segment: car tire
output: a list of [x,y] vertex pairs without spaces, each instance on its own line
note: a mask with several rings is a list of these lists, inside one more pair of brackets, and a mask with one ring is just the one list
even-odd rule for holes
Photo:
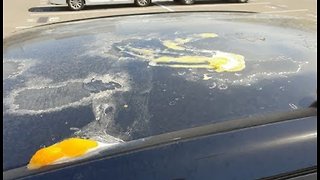
[[145,7],[150,5],[151,4],[151,0],[135,0],[135,5],[141,7]]
[[73,10],[74,11],[78,11],[84,8],[85,4],[85,1],[83,0],[67,0],[67,2],[69,9]]
[[185,5],[190,5],[195,3],[195,0],[180,0],[181,3]]
[[249,1],[247,0],[229,0],[229,2],[240,3],[247,3]]
[[180,0],[173,0],[175,4],[176,3],[180,3]]

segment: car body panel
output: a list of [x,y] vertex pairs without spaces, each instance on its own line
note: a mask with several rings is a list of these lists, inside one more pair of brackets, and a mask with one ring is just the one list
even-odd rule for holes
[[[27,164],[33,153],[41,147],[53,144],[71,136],[78,136],[91,138],[101,141],[112,142],[119,138],[126,142],[142,138],[185,129],[254,115],[288,111],[307,107],[316,100],[316,63],[316,27],[314,23],[299,19],[270,15],[243,13],[176,13],[99,19],[59,24],[37,28],[4,40],[3,63],[4,67],[3,92],[4,101],[3,112],[4,170],[21,167]],[[192,68],[197,66],[196,62],[191,68],[175,68],[166,63],[156,67],[153,58],[147,59],[148,55],[177,57],[181,55],[196,56],[211,56],[213,51],[222,51],[243,55],[247,66],[239,72],[217,72],[213,69]],[[194,40],[180,45],[190,49],[181,50],[166,46],[165,42],[175,42],[184,38]],[[259,132],[246,140],[256,144]],[[313,152],[314,143],[307,141],[306,148]],[[285,135],[290,132],[278,131],[278,136]],[[304,133],[305,126],[296,132]],[[308,155],[307,162],[313,162]],[[257,29],[265,29],[258,33]]]
[[[86,0],[85,3],[85,5],[96,5],[113,4],[119,4],[134,3],[134,1],[132,0]],[[66,0],[49,0],[50,5],[51,4],[58,5],[67,5],[67,4]]]
[[51,4],[58,5],[67,5],[66,0],[49,0],[50,5]]
[[317,117],[309,117],[272,124],[244,129],[202,137],[185,141],[172,143],[168,145],[164,145],[129,153],[124,153],[119,155],[102,158],[86,162],[63,167],[29,176],[25,176],[25,179],[75,179],[79,178],[88,179],[94,178],[95,179],[256,179],[263,178],[279,174],[317,166],[317,147]]
[[87,2],[86,0],[86,5],[95,5],[110,4],[115,4],[130,3],[134,3],[134,0],[88,0]]
[[[85,0],[85,5],[99,5],[116,4],[123,4],[134,3],[134,0]],[[49,3],[55,5],[67,5],[67,4],[66,0],[49,0]]]

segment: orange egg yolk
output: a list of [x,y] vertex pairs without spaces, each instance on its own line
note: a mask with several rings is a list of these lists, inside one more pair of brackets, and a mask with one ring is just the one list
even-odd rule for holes
[[89,150],[98,146],[98,143],[95,141],[85,139],[75,138],[70,138],[60,142],[48,147],[42,148],[35,153],[32,157],[27,167],[29,169],[36,169],[44,166],[53,164],[54,163],[58,160],[62,158],[75,158],[83,155]]

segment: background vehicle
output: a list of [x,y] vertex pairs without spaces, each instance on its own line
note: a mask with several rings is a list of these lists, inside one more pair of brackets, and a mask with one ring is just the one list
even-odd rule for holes
[[[174,0],[174,2],[181,3],[186,5],[190,5],[195,3],[197,1],[195,0]],[[246,3],[249,1],[247,0],[228,0],[226,2],[242,3]]]
[[[105,18],[57,24],[35,28],[4,40],[3,64],[4,68],[3,91],[3,145],[3,174],[6,179],[22,178],[31,179],[189,179],[253,179],[279,177],[315,176],[317,172],[317,106],[309,107],[317,100],[316,93],[317,70],[316,27],[314,23],[306,23],[299,19],[263,14],[241,13],[171,13],[147,15]],[[28,170],[25,166],[37,150],[73,136],[78,136],[108,143],[116,141],[122,142],[92,157],[75,162],[46,167],[36,170]],[[246,65],[235,71],[217,71],[215,62],[211,62],[211,58],[222,52],[243,57]]]
[[[65,5],[67,4],[70,9],[75,11],[83,9],[85,6],[96,5],[116,4],[124,4],[133,3],[138,6],[143,7],[148,6],[151,4],[151,0],[49,0],[51,4],[61,5]],[[173,1],[185,4],[192,4],[196,1],[194,0],[175,0]],[[244,3],[249,1],[247,0],[231,0],[228,2],[237,2]]]

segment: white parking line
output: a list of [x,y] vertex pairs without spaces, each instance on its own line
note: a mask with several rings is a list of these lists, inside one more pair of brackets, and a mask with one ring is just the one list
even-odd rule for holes
[[272,5],[266,5],[265,7],[273,9],[277,9],[278,8]]
[[[211,5],[207,4],[201,4],[200,6],[202,5],[215,7],[226,6],[242,6],[257,5],[267,5],[272,3],[270,2],[259,2],[255,3],[241,3],[227,4],[229,3],[223,4],[209,4]],[[186,7],[191,8],[195,8],[191,5],[189,6],[184,6],[184,7],[188,8]]]
[[214,7],[223,6],[241,6],[256,5],[263,5],[272,4],[269,2],[259,2],[255,3],[241,3],[237,4],[239,3],[231,4],[217,4],[213,5]]
[[289,6],[285,5],[276,5],[283,8],[287,8]]
[[163,8],[171,12],[174,12],[174,10],[162,5],[155,2],[154,4],[155,4],[161,7],[162,8]]
[[276,11],[266,11],[261,13],[282,13],[295,12],[299,12],[308,11],[308,9],[297,9],[295,10],[290,10]]
[[60,20],[60,18],[58,17],[50,17],[48,21],[51,22],[56,22]]
[[34,19],[27,19],[27,22],[36,22],[36,20]]
[[33,27],[31,26],[19,26],[14,28],[18,29],[23,29]]

